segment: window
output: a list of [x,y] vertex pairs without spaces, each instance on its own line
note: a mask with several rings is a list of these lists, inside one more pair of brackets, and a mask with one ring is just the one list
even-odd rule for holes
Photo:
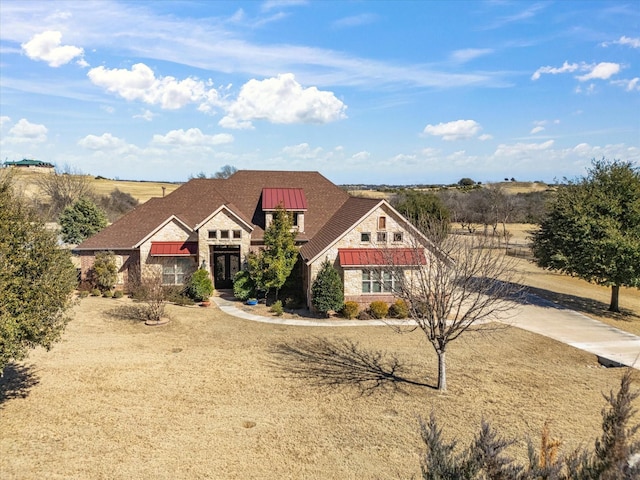
[[403,233],[401,232],[394,232],[393,235],[393,242],[402,242],[403,240]]
[[294,227],[299,226],[299,213],[295,212],[292,215],[292,223]]
[[364,232],[362,233],[361,234],[361,242],[370,242],[371,240],[371,234],[368,232]]
[[193,259],[189,257],[170,257],[163,260],[162,281],[163,285],[180,285],[184,284],[186,276],[193,270]]
[[386,243],[387,241],[387,232],[377,232],[377,242],[380,243]]
[[386,217],[384,216],[380,216],[378,219],[378,229],[381,230],[385,230],[386,228]]
[[233,230],[233,239],[240,239],[241,237],[241,230]]
[[208,233],[208,238],[211,239],[217,239],[217,231],[215,230],[209,230]]
[[229,231],[227,230],[221,230],[220,233],[220,239],[229,239]]
[[362,293],[393,293],[395,290],[397,281],[392,271],[386,270],[362,270]]

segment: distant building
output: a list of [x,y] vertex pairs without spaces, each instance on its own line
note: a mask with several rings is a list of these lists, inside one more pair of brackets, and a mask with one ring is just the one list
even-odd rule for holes
[[41,169],[44,171],[53,171],[55,167],[50,163],[38,160],[30,159],[25,159],[18,161],[8,161],[4,162],[3,166],[6,167],[24,168],[33,169]]

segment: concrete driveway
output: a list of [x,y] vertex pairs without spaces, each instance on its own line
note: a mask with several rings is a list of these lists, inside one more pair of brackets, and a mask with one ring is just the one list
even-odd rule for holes
[[[513,326],[548,337],[574,347],[597,355],[603,365],[612,366],[626,365],[640,370],[640,337],[626,332],[590,318],[580,313],[560,306],[529,293],[523,305],[519,306],[516,314],[503,322]],[[344,320],[285,319],[255,315],[236,307],[238,302],[216,295],[212,298],[222,311],[230,315],[253,321],[294,326],[335,327],[356,327],[411,324],[408,320]]]

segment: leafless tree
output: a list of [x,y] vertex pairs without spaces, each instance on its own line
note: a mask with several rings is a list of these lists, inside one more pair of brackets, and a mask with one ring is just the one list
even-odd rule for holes
[[[437,388],[442,391],[447,390],[446,367],[446,356],[448,345],[469,330],[488,330],[498,328],[494,322],[513,314],[524,288],[517,282],[514,259],[503,254],[493,237],[480,235],[448,235],[434,243],[431,238],[438,239],[438,232],[442,232],[442,226],[430,224],[421,228],[423,232],[434,232],[433,236],[427,233],[424,237],[417,233],[412,236],[412,269],[401,265],[394,265],[394,259],[390,258],[386,261],[393,268],[394,294],[405,301],[409,307],[410,315],[436,352],[438,359],[438,377]],[[431,254],[426,256],[426,261],[422,261],[425,246],[430,246]]]
[[92,190],[90,177],[66,165],[62,170],[57,170],[51,174],[41,175],[38,177],[37,184],[41,192],[50,199],[48,216],[53,219],[57,218],[60,213],[65,208],[81,198],[91,198],[93,194]]
[[155,324],[160,323],[165,314],[165,309],[168,298],[167,292],[162,283],[162,271],[159,269],[149,269],[140,275],[134,273],[130,286],[133,298],[145,303],[145,308],[141,310],[144,320],[149,324]]

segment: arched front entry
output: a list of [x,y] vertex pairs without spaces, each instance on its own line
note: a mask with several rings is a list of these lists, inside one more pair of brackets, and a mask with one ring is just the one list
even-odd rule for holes
[[234,245],[214,245],[210,247],[210,263],[212,270],[212,274],[214,281],[214,287],[217,289],[229,289],[233,288],[233,279],[235,275],[240,269],[240,246]]

